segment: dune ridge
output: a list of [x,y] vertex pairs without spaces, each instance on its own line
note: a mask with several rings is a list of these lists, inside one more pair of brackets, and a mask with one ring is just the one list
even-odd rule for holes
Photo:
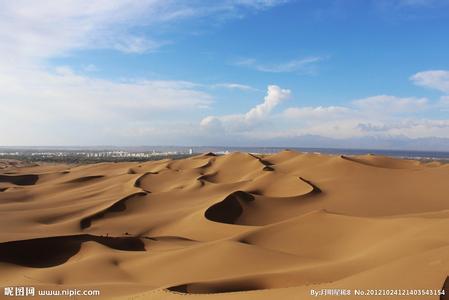
[[[310,289],[334,288],[355,289],[448,289],[449,261],[449,187],[447,183],[449,165],[366,155],[348,157],[283,151],[272,155],[258,155],[239,152],[221,156],[209,153],[179,160],[165,160],[140,163],[103,163],[88,165],[26,165],[1,161],[0,177],[0,281],[2,286],[32,285],[42,287],[56,286],[101,289],[103,299],[183,299],[187,298],[222,299],[317,299],[310,295]],[[439,299],[439,296],[424,296],[419,299]]]

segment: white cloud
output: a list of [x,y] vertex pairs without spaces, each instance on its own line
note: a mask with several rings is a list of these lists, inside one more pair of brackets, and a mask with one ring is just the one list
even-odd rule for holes
[[447,93],[449,93],[449,71],[441,70],[432,70],[428,71],[418,72],[409,78],[417,85],[429,88],[434,89]]
[[264,102],[260,104],[253,108],[244,115],[244,119],[249,122],[260,120],[264,118],[271,113],[272,110],[283,100],[287,98],[291,95],[291,91],[286,89],[282,89],[278,86],[274,85],[269,85],[268,87],[267,94],[264,99]]
[[293,60],[286,62],[275,64],[263,64],[259,63],[254,59],[242,59],[235,62],[234,64],[239,66],[243,66],[262,72],[276,73],[299,72],[304,72],[309,73],[313,71],[313,65],[323,60],[323,57],[313,56],[314,57],[309,57],[298,59]]
[[358,124],[358,128],[364,133],[372,134],[370,133],[396,136],[400,135],[415,138],[421,138],[433,136],[449,138],[448,130],[449,128],[449,120],[438,120],[420,119],[412,120],[399,120],[390,123],[374,122],[362,123]]
[[208,116],[202,119],[200,124],[203,129],[212,130],[224,129],[229,132],[238,131],[245,131],[264,121],[269,117],[274,108],[291,95],[291,91],[286,89],[282,89],[278,86],[274,85],[269,85],[267,88],[267,94],[264,98],[264,102],[254,107],[244,114],[229,115],[221,116]]
[[125,36],[124,38],[118,39],[113,43],[112,47],[115,49],[125,53],[133,53],[140,54],[152,51],[159,48],[163,45],[170,43],[168,42],[159,41],[157,42],[141,36]]
[[222,88],[234,90],[249,91],[257,91],[257,89],[248,85],[241,84],[237,83],[220,83],[212,85],[212,87]]
[[348,113],[351,111],[349,108],[340,106],[330,106],[326,107],[320,106],[315,107],[293,107],[289,108],[284,111],[284,116],[288,118],[307,119],[313,118],[316,119],[331,119],[344,117]]
[[404,98],[388,95],[378,95],[352,101],[348,106],[340,106],[292,107],[288,108],[283,112],[282,116],[286,118],[290,121],[305,122],[308,124],[316,125],[323,122],[335,124],[343,120],[352,122],[355,125],[364,120],[382,120],[394,118],[398,118],[398,116],[415,112],[420,112],[428,107],[428,100],[425,98],[420,98],[408,97]]
[[[77,143],[81,144],[89,137],[96,136],[100,139],[103,134],[102,130],[116,131],[130,123],[147,120],[165,120],[171,122],[176,119],[177,114],[188,112],[192,113],[210,105],[212,98],[209,94],[196,88],[195,84],[181,81],[157,81],[141,80],[113,81],[94,78],[78,74],[66,67],[59,68],[54,72],[39,70],[17,71],[11,70],[6,74],[0,73],[0,125],[2,133],[8,127],[8,134],[2,137],[2,144],[43,144]],[[89,127],[88,131],[78,135],[74,134],[81,127]],[[63,140],[72,133],[71,142]],[[64,132],[55,132],[65,128]]]
[[397,112],[402,113],[418,111],[423,109],[427,106],[428,102],[428,98],[422,98],[408,97],[404,98],[388,95],[377,95],[353,101],[354,105],[359,108],[364,110],[371,111],[381,112],[386,113],[390,113]]
[[223,131],[224,129],[221,121],[218,117],[214,116],[208,116],[204,118],[203,118],[200,123],[201,128],[205,129],[205,130],[218,133]]
[[[25,112],[27,108],[26,103],[33,103],[39,105],[41,111],[55,111],[60,110],[61,115],[68,112],[75,117],[73,107],[82,107],[91,113],[97,112],[99,116],[118,108],[117,114],[123,113],[122,109],[149,110],[153,111],[178,110],[189,108],[197,108],[211,103],[212,97],[204,92],[194,89],[195,84],[181,81],[150,81],[146,80],[134,81],[135,80],[117,82],[84,76],[74,73],[70,68],[62,67],[56,69],[54,73],[37,70],[25,72],[21,71],[19,76],[13,76],[0,74],[0,98],[9,103],[1,107],[21,105]],[[79,117],[83,117],[82,113]]]
[[0,48],[2,54],[10,52],[11,55],[17,56],[21,59],[47,58],[56,55],[61,55],[73,49],[98,48],[114,48],[115,44],[132,36],[129,29],[148,15],[144,16],[142,12],[146,11],[151,16],[156,16],[160,9],[156,1],[145,0],[141,1],[120,1],[116,0],[106,1],[88,1],[84,0],[74,1],[31,1],[19,0],[17,1],[1,1],[0,6],[0,38],[2,42]]

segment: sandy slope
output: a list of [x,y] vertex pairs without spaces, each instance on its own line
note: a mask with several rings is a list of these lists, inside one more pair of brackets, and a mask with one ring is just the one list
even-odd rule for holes
[[[331,156],[284,151],[270,156],[259,157],[244,153],[234,153],[223,156],[206,154],[178,161],[167,160],[142,163],[107,163],[77,166],[59,165],[25,166],[3,162],[0,174],[0,286],[30,285],[40,287],[101,289],[103,298],[146,299],[317,299],[309,296],[311,289],[337,288],[356,289],[440,289],[449,273],[449,165],[387,158],[368,155],[355,157]],[[439,299],[439,296],[421,296],[401,299]],[[357,299],[361,297],[343,297],[339,299]],[[387,297],[371,297],[375,299],[391,299]]]

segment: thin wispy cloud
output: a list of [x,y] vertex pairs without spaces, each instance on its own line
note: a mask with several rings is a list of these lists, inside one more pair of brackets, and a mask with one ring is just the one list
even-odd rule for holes
[[212,87],[217,88],[221,88],[233,90],[248,91],[258,91],[258,89],[248,85],[236,83],[219,83],[217,84],[213,84]]
[[261,9],[271,7],[289,2],[289,0],[237,0],[233,1],[230,2],[234,2],[236,4],[240,4],[247,5]]
[[428,98],[404,97],[400,97],[388,95],[377,95],[353,101],[354,105],[359,108],[371,111],[386,113],[385,110],[388,109],[388,113],[393,113],[397,112],[404,113],[420,111],[426,108],[429,102]]
[[186,2],[178,0],[169,1],[157,0],[142,0],[138,1],[130,0],[104,0],[90,1],[82,0],[60,1],[0,1],[0,48],[1,54],[14,54],[21,57],[49,57],[55,55],[60,55],[75,49],[106,48],[132,53],[142,53],[156,49],[170,42],[157,39],[148,35],[136,34],[132,29],[146,27],[153,28],[159,25],[191,18],[199,18],[213,15],[226,14],[230,11],[238,11],[245,8],[262,9],[281,4],[286,1],[231,0],[223,2],[211,2],[206,4],[201,1]]
[[347,112],[348,113],[352,112],[350,108],[339,106],[319,106],[313,107],[308,106],[304,107],[291,107],[285,110],[283,113],[284,116],[289,119],[311,119],[320,120],[324,119],[328,120],[332,118],[343,118],[347,116]]
[[312,72],[318,63],[325,59],[324,57],[314,56],[291,60],[290,61],[272,64],[259,63],[256,59],[243,59],[235,61],[233,65],[245,67],[256,70],[261,72],[278,73],[302,72],[307,73]]

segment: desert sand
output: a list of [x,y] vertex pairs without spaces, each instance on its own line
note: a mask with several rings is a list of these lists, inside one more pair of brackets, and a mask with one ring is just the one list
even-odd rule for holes
[[369,155],[348,157],[284,151],[273,155],[258,156],[246,153],[236,153],[220,156],[209,153],[181,160],[165,160],[140,163],[103,163],[87,165],[41,165],[31,166],[1,162],[0,174],[0,286],[32,286],[46,288],[100,289],[102,294],[94,299],[378,299],[439,299],[439,296],[401,297],[310,297],[310,289],[441,289],[449,271],[449,164],[396,159]]

